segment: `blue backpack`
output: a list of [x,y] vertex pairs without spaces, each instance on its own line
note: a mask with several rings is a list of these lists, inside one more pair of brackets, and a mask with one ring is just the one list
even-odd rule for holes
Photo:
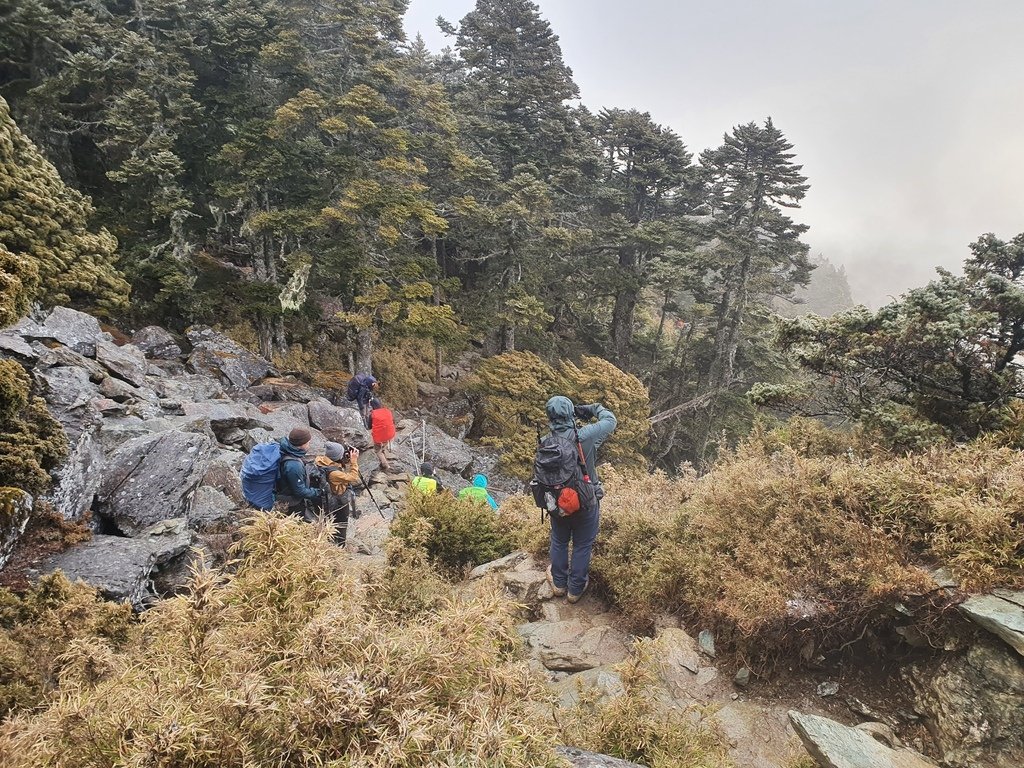
[[255,445],[243,461],[240,474],[243,493],[247,501],[258,509],[268,510],[274,507],[276,490],[280,472],[281,458],[281,448],[277,441]]

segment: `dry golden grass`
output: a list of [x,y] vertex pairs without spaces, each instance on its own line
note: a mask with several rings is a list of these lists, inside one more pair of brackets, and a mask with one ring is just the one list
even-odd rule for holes
[[798,650],[812,641],[819,650],[833,649],[861,635],[866,628],[891,625],[893,605],[900,600],[919,608],[920,621],[933,620],[946,606],[918,565],[924,563],[948,564],[967,589],[1024,584],[1024,458],[1016,451],[983,443],[934,450],[907,458],[872,452],[864,456],[816,449],[803,456],[783,441],[756,436],[703,477],[621,476],[609,472],[602,524],[593,567],[613,601],[641,627],[663,612],[677,612],[704,626],[713,627],[725,644],[755,656]]
[[548,696],[518,656],[521,648],[510,604],[494,590],[469,597],[444,597],[433,609],[406,616],[379,610],[356,579],[346,573],[325,529],[264,514],[249,522],[230,573],[198,573],[189,595],[164,602],[145,614],[121,653],[87,640],[70,644],[60,679],[61,695],[38,713],[16,717],[0,727],[0,763],[8,767],[179,766],[193,768],[272,766],[555,766],[553,726],[536,705]]

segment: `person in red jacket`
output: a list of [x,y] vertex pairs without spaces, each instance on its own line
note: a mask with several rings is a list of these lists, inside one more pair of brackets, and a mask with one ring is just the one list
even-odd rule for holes
[[374,398],[370,402],[371,409],[370,426],[375,452],[379,461],[380,467],[385,472],[390,471],[388,460],[391,449],[391,442],[396,435],[396,431],[393,414],[391,410],[383,407],[380,399]]

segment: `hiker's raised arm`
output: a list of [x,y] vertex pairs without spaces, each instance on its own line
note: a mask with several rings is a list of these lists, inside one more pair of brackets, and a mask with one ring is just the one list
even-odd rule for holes
[[583,406],[589,410],[596,423],[585,425],[579,429],[580,439],[592,439],[597,447],[609,436],[613,433],[617,426],[617,419],[613,412],[599,403]]

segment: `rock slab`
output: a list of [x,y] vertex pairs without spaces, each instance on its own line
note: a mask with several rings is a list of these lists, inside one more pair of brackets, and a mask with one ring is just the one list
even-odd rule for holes
[[919,754],[908,750],[895,750],[885,746],[863,731],[846,726],[826,718],[789,711],[789,718],[804,745],[822,768],[937,768],[936,764]]
[[191,509],[192,494],[207,472],[213,450],[212,440],[201,434],[172,431],[131,439],[109,456],[108,465],[97,493],[100,514],[114,523],[120,532],[130,536],[156,523],[167,519],[188,517]]
[[226,384],[237,390],[245,389],[269,374],[273,368],[269,362],[253,354],[226,336],[209,328],[196,327],[186,330],[187,338],[193,346],[193,351],[188,361],[190,368],[197,373],[209,373],[221,379]]
[[959,610],[976,623],[999,637],[1007,643],[1019,654],[1024,656],[1024,591],[994,590],[991,594],[971,596],[959,606]]
[[600,754],[569,747],[559,747],[555,750],[560,756],[566,759],[573,768],[645,768],[639,764]]
[[152,359],[165,360],[175,359],[182,354],[182,350],[170,333],[159,326],[147,326],[136,332],[132,337],[130,343],[142,351],[145,356]]
[[96,535],[89,541],[74,547],[49,559],[42,570],[46,573],[60,570],[72,581],[80,580],[98,589],[106,599],[128,603],[140,610],[151,593],[150,586],[152,573],[160,566],[185,553],[193,539],[184,519],[164,521],[132,538],[104,535]]

